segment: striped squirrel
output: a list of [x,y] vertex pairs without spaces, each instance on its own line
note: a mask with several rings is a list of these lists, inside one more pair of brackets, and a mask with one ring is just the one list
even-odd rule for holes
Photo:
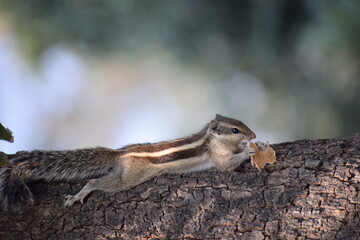
[[116,192],[129,189],[164,173],[181,173],[202,170],[215,167],[222,171],[234,169],[247,159],[254,154],[254,149],[247,146],[247,143],[257,136],[241,121],[225,117],[217,114],[215,119],[210,122],[199,132],[188,137],[156,143],[134,144],[118,149],[112,149],[99,147],[95,148],[64,151],[23,151],[8,155],[10,161],[8,166],[0,168],[0,193],[1,207],[4,211],[12,209],[17,210],[26,202],[33,203],[32,194],[25,183],[38,180],[53,181],[65,181],[90,180],[76,195],[68,195],[64,204],[68,207],[78,201],[82,204],[85,197],[94,190],[101,190],[107,192]]

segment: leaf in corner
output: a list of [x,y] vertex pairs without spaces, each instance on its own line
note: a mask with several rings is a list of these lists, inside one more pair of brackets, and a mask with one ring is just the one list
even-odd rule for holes
[[0,122],[0,139],[7,140],[5,141],[13,142],[14,140],[14,136],[13,138],[12,133],[9,129],[5,128]]

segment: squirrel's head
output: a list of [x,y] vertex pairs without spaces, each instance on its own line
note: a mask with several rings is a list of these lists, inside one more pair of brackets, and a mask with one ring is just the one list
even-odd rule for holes
[[215,119],[210,122],[209,127],[210,134],[218,140],[223,143],[232,146],[236,147],[240,144],[245,145],[250,141],[256,137],[255,133],[250,130],[243,122],[230,118],[225,117],[219,114],[217,114]]

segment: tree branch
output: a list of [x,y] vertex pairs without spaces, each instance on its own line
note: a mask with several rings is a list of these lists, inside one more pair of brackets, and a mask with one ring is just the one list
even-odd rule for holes
[[277,154],[278,162],[274,165],[268,165],[261,173],[248,162],[234,172],[221,172],[214,170],[181,175],[167,175],[161,176],[128,191],[118,193],[113,195],[101,192],[92,193],[83,206],[76,204],[67,210],[63,205],[64,197],[80,190],[83,184],[75,183],[34,183],[30,185],[35,199],[35,205],[25,207],[22,213],[10,212],[0,214],[0,239],[92,239],[115,238],[133,239],[156,238],[181,238],[214,239],[219,238],[266,239],[306,239],[310,238],[331,239],[356,239],[360,234],[360,133],[352,137],[341,139],[313,140],[303,140],[272,145]]

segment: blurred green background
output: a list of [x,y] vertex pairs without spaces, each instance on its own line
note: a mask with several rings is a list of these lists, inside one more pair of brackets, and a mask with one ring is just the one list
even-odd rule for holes
[[306,138],[324,138],[348,136],[359,131],[360,113],[360,66],[360,1],[354,1],[247,0],[239,1],[199,0],[166,1],[162,0],[121,1],[69,0],[64,1],[36,0],[12,1],[0,0],[0,122],[14,132],[15,144],[0,142],[0,148],[9,151],[37,148],[71,148],[101,145],[115,147],[130,143],[165,140],[190,134],[200,129],[218,113],[240,119],[256,132],[259,140],[277,142]]

